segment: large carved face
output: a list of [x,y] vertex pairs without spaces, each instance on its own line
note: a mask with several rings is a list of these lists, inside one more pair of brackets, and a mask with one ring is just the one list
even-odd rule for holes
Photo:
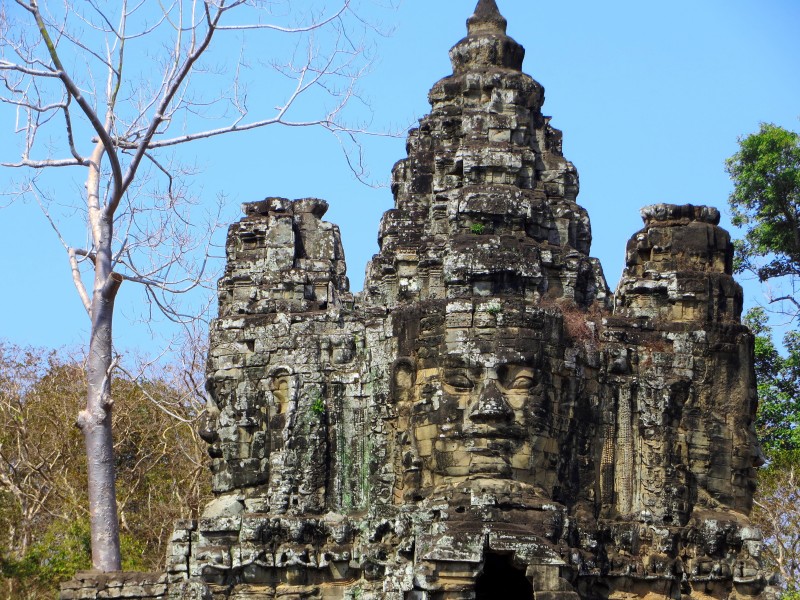
[[564,364],[554,359],[559,345],[555,317],[544,312],[507,309],[496,303],[466,303],[462,301],[438,307],[439,311],[421,316],[405,315],[406,337],[412,351],[396,363],[393,371],[395,396],[401,417],[400,430],[406,430],[405,472],[417,473],[417,486],[422,489],[459,482],[471,477],[513,479],[532,484],[549,496],[558,480],[560,443],[570,419],[571,396],[575,389],[566,382],[574,378],[553,371],[553,364]]

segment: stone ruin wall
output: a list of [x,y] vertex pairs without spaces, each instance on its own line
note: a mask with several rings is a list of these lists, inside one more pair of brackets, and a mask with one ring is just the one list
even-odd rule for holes
[[591,230],[587,211],[577,204],[578,172],[561,154],[561,135],[541,112],[545,90],[521,70],[525,50],[506,34],[506,23],[492,0],[481,0],[468,23],[468,35],[450,51],[454,73],[435,84],[429,95],[432,110],[408,136],[408,156],[393,169],[395,208],[385,213],[379,228],[379,252],[368,265],[364,292],[350,294],[338,227],[322,220],[328,204],[321,200],[271,198],[244,206],[246,217],[229,228],[226,271],[219,283],[219,318],[212,324],[207,383],[213,402],[201,434],[209,444],[215,497],[198,520],[176,522],[164,574],[81,574],[62,588],[63,600],[98,598],[389,600],[510,599],[767,598],[770,594],[760,562],[761,535],[748,521],[759,456],[753,425],[756,403],[751,333],[741,324],[742,291],[731,275],[733,247],[713,207],[657,204],[641,210],[645,226],[627,242],[625,271],[614,295],[607,287],[599,262],[590,256]]

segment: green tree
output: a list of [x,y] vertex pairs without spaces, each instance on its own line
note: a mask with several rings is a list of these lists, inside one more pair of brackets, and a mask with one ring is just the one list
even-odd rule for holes
[[749,310],[744,320],[755,335],[755,367],[758,390],[759,404],[757,419],[757,430],[759,439],[766,454],[771,457],[781,453],[800,449],[800,333],[792,331],[786,333],[783,339],[786,357],[779,352],[773,340],[772,330],[768,323],[767,313],[762,307]]
[[737,242],[737,271],[750,271],[756,274],[761,282],[788,284],[789,288],[769,299],[774,303],[788,303],[795,317],[800,307],[795,286],[800,273],[800,135],[775,125],[763,123],[759,132],[739,139],[740,150],[727,161],[726,169],[734,183],[734,189],[729,199],[733,224],[746,230],[744,239]]
[[[800,135],[773,124],[762,123],[758,132],[739,139],[739,151],[726,161],[726,169],[735,185],[729,199],[734,225],[744,229],[744,238],[737,241],[735,267],[738,272],[751,272],[767,285],[770,309],[789,316],[794,321],[800,314],[800,291],[796,288],[800,280]],[[747,315],[746,321],[756,336],[756,369],[760,405],[757,425],[761,441],[767,454],[800,448],[800,332],[791,330],[783,337],[784,351],[775,347],[765,310],[757,307]]]

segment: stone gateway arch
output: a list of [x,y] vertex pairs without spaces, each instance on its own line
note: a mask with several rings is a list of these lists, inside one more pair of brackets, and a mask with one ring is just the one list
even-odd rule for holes
[[270,198],[244,206],[245,217],[228,231],[226,271],[219,284],[219,316],[212,326],[207,385],[214,403],[201,434],[209,444],[215,497],[199,520],[176,523],[164,574],[82,574],[61,589],[64,600],[98,598],[385,600],[530,599],[549,600],[767,598],[766,576],[760,565],[761,533],[748,522],[759,456],[753,425],[756,403],[751,333],[741,324],[742,291],[731,275],[733,247],[714,207],[660,204],[643,208],[644,227],[627,242],[625,272],[612,295],[598,261],[590,256],[591,230],[587,211],[576,203],[579,175],[561,151],[561,134],[542,113],[544,88],[521,70],[525,50],[510,37],[494,0],[481,0],[467,23],[469,33],[450,50],[454,73],[435,84],[429,94],[431,110],[408,135],[408,156],[395,165],[391,184],[396,206],[380,220],[379,253],[368,263],[364,291],[350,294],[339,229],[322,220],[328,204],[324,200]]

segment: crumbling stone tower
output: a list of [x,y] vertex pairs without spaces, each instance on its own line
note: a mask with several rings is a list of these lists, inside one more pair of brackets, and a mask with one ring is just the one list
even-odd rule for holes
[[732,245],[715,208],[656,204],[642,210],[645,227],[628,242],[626,268],[616,293],[610,294],[598,261],[590,257],[591,232],[587,212],[576,203],[579,176],[561,152],[561,135],[543,114],[544,88],[521,70],[525,50],[510,37],[494,0],[481,0],[467,23],[468,33],[450,52],[454,73],[435,84],[430,93],[431,111],[408,136],[408,156],[393,168],[394,207],[380,221],[379,253],[369,262],[364,292],[350,294],[338,228],[323,221],[325,201],[271,198],[245,206],[246,216],[229,230],[227,269],[219,284],[220,310],[212,329],[207,383],[214,402],[202,434],[210,445],[215,498],[198,521],[177,523],[165,574],[98,581],[88,576],[65,587],[62,598],[94,598],[110,590],[128,598],[440,600],[460,599],[763,598],[766,579],[759,564],[760,534],[748,521],[758,455],[752,422],[756,405],[751,334],[740,324],[742,290],[731,277]]

